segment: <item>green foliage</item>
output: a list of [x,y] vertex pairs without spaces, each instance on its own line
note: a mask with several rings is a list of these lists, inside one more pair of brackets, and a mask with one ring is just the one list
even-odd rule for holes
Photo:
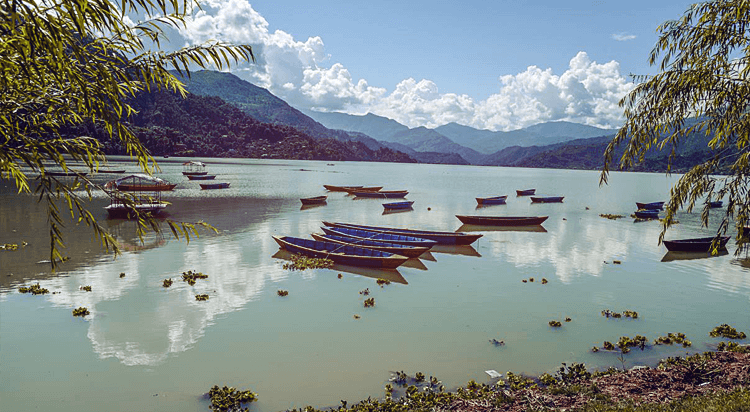
[[[1,0],[0,34],[0,124],[0,178],[13,181],[19,194],[33,193],[47,204],[50,239],[50,260],[53,267],[63,259],[59,248],[63,247],[64,215],[68,213],[74,221],[88,225],[106,250],[120,251],[115,238],[99,225],[86,204],[96,190],[104,190],[80,174],[71,180],[59,179],[48,173],[50,165],[67,172],[69,161],[80,162],[90,172],[96,171],[106,159],[99,141],[83,133],[67,134],[81,125],[92,125],[120,143],[127,154],[136,159],[144,172],[152,172],[155,161],[125,121],[136,112],[127,101],[141,91],[170,90],[185,96],[185,88],[167,69],[172,68],[187,75],[189,65],[225,67],[231,63],[254,58],[250,46],[233,46],[221,43],[205,44],[171,52],[151,51],[147,45],[158,47],[165,38],[165,29],[179,29],[198,4],[192,1],[162,0],[85,1],[65,0],[42,2],[27,0]],[[188,239],[191,232],[197,234],[196,224],[167,221],[171,231]],[[139,234],[150,228],[159,231],[159,226],[151,217],[138,214]],[[129,14],[149,15],[148,20],[132,23]],[[33,186],[29,180],[38,175]]]
[[722,351],[742,353],[750,353],[750,345],[741,345],[735,342],[720,342],[717,347],[717,351]]
[[657,338],[653,343],[657,345],[669,344],[667,345],[676,344],[680,344],[686,348],[692,346],[692,342],[685,337],[687,336],[683,333],[679,333],[675,334],[670,332],[665,336],[661,336]]
[[[634,79],[639,83],[620,103],[625,109],[626,123],[607,146],[600,183],[605,184],[616,152],[622,142],[626,145],[619,162],[620,168],[626,168],[643,161],[648,151],[665,150],[669,153],[670,164],[675,159],[678,147],[688,144],[698,136],[709,137],[710,158],[693,165],[672,187],[659,240],[663,240],[666,230],[672,225],[677,211],[684,208],[690,213],[697,204],[702,206],[701,222],[705,227],[709,224],[710,200],[728,199],[726,211],[717,230],[717,235],[725,233],[732,223],[738,230],[739,253],[749,241],[742,233],[750,218],[750,204],[747,200],[750,166],[750,113],[747,109],[750,104],[750,32],[746,29],[750,19],[750,2],[712,0],[691,6],[680,19],[666,22],[658,28],[659,38],[649,57],[650,64],[657,66],[660,72],[652,76],[638,76]],[[723,169],[728,170],[728,176],[715,176]]]
[[183,272],[182,275],[182,280],[187,283],[191,286],[195,285],[197,279],[204,279],[208,278],[208,275],[204,274],[201,272],[194,272],[191,270],[186,271],[188,272]]
[[288,296],[289,292],[286,290],[279,289],[278,291],[277,289],[277,295],[281,297],[283,297]]
[[568,367],[566,363],[562,363],[561,367],[557,371],[556,375],[560,382],[564,384],[569,384],[577,382],[584,380],[589,380],[591,377],[591,373],[586,370],[585,364],[577,363],[573,363]]
[[745,339],[747,335],[743,332],[738,332],[735,328],[730,326],[727,324],[723,324],[716,327],[708,334],[712,337],[722,337],[732,339]]
[[21,287],[18,289],[20,293],[30,293],[33,295],[45,294],[49,293],[49,290],[45,288],[42,288],[39,283],[26,287]]
[[296,254],[291,256],[292,262],[283,264],[283,269],[290,270],[322,269],[332,267],[334,263],[332,260],[323,258],[313,258],[300,254]]
[[173,280],[171,279],[164,279],[163,282],[162,286],[165,288],[166,288],[170,287],[173,283]]
[[206,301],[209,299],[209,295],[205,294],[196,294],[195,297],[197,301]]
[[80,317],[84,317],[90,314],[89,310],[85,307],[80,307],[72,310],[74,311],[72,311],[73,316]]
[[245,391],[240,391],[233,387],[226,387],[220,388],[216,385],[211,388],[207,394],[211,401],[210,409],[215,411],[230,412],[234,412],[247,411],[247,408],[243,408],[242,404],[249,403],[257,401],[257,394],[253,393],[249,390]]
[[364,300],[364,307],[374,307],[375,305],[375,299],[371,297]]

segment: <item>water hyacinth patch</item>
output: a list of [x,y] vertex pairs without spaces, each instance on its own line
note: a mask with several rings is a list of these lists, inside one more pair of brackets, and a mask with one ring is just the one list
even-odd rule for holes
[[292,262],[286,263],[282,266],[283,269],[290,270],[322,269],[328,268],[332,267],[334,263],[331,259],[319,258],[313,258],[300,254],[296,254],[291,256]]
[[247,411],[247,408],[243,408],[243,404],[257,401],[257,394],[253,393],[249,390],[245,391],[240,391],[233,387],[226,387],[220,388],[216,385],[211,388],[207,394],[211,401],[210,409],[214,411],[229,412]]
[[49,293],[49,290],[45,288],[42,288],[39,283],[26,287],[21,287],[18,289],[20,293],[30,293],[33,295],[45,294]]
[[708,334],[712,337],[722,337],[730,339],[745,339],[747,335],[743,332],[739,332],[734,328],[727,324],[723,324],[716,327]]

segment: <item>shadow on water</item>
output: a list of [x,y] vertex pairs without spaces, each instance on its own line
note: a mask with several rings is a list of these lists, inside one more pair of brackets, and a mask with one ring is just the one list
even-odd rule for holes
[[383,215],[396,214],[400,213],[409,212],[415,210],[411,207],[407,208],[397,209],[385,209],[382,214]]
[[300,208],[300,210],[306,210],[316,208],[327,205],[327,202],[323,202],[323,203],[312,204],[306,205],[302,205]]
[[[424,271],[428,270],[428,269],[421,260],[420,261],[421,255],[420,258],[411,258],[402,264],[403,267],[407,267],[420,270],[424,270]],[[424,253],[428,253],[430,252],[426,252]]]
[[455,232],[533,232],[546,233],[547,231],[542,225],[520,226],[488,226],[484,225],[462,224]]
[[[717,255],[713,255],[709,252],[691,252],[669,251],[662,257],[661,262],[668,262],[682,260],[690,260],[710,258],[724,256],[730,253],[725,249],[718,251]],[[750,268],[750,262],[748,262],[746,267]]]
[[[383,269],[359,267],[338,264],[334,264],[331,268],[323,270],[327,270],[349,273],[376,279],[384,279],[394,283],[409,284],[397,269]],[[290,261],[293,254],[288,251],[280,249],[272,255],[272,258]],[[417,259],[409,259],[412,260],[419,260]]]
[[480,257],[482,256],[475,248],[470,245],[453,245],[437,244],[430,249],[430,252],[441,253],[455,255],[461,255],[475,257]]
[[421,255],[419,257],[420,260],[424,260],[428,261],[435,262],[437,261],[434,255],[429,251],[428,251],[426,252],[425,252]]

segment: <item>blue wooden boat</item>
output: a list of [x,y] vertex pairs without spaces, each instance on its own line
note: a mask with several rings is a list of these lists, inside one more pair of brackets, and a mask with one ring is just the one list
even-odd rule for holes
[[723,202],[721,201],[711,201],[713,202],[709,202],[709,207],[712,208],[720,208],[723,206]]
[[399,190],[395,191],[353,191],[349,192],[357,197],[376,198],[404,198],[408,194],[408,190]]
[[480,238],[482,234],[470,234],[458,232],[431,231],[372,226],[341,223],[324,222],[325,226],[337,228],[350,228],[382,233],[404,235],[418,237],[433,240],[441,244],[468,245]]
[[377,250],[358,247],[328,242],[324,242],[287,236],[273,236],[274,240],[278,243],[281,248],[293,253],[299,253],[310,257],[330,259],[335,263],[356,266],[378,267],[379,268],[394,269],[402,264],[408,259],[407,257]]
[[430,248],[438,243],[436,241],[417,237],[397,234],[389,234],[369,231],[351,228],[342,228],[322,227],[321,229],[328,235],[343,236],[363,240],[371,240],[408,246],[419,247],[425,247]]
[[521,217],[501,216],[477,216],[455,215],[462,223],[467,224],[486,226],[526,226],[539,225],[548,219],[548,216]]
[[411,258],[415,258],[428,251],[431,247],[420,247],[397,244],[364,239],[360,239],[347,236],[329,235],[314,233],[310,234],[315,240],[354,246],[373,249],[405,256]]
[[[695,238],[669,241],[665,240],[663,242],[666,248],[670,251],[697,252],[709,252],[712,244],[715,238],[713,237],[706,237],[702,238]],[[730,237],[726,236],[719,238],[717,245],[717,250],[725,249]]]
[[231,183],[210,183],[208,184],[200,184],[201,188],[206,190],[211,189],[224,189],[229,188],[230,184]]
[[503,196],[486,197],[482,198],[476,198],[478,205],[491,205],[506,204],[507,195]]
[[191,174],[189,175],[185,175],[187,176],[189,180],[212,180],[216,178],[216,175],[210,175],[204,174],[206,175],[199,175]]
[[665,202],[661,201],[659,202],[644,203],[636,202],[636,204],[638,209],[641,210],[662,210]]
[[634,213],[637,219],[658,219],[659,215],[658,217],[659,211],[657,210],[639,210],[635,212]]
[[532,196],[531,199],[532,203],[559,203],[563,201],[564,197],[562,196]]
[[414,202],[415,201],[404,201],[402,202],[397,202],[385,203],[381,205],[387,210],[392,209],[407,209],[411,208]]
[[523,190],[516,190],[517,194],[517,196],[525,196],[534,195],[536,189],[525,189]]

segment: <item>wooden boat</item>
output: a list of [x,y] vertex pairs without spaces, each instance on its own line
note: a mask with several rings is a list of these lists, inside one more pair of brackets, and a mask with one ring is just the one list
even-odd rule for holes
[[201,183],[200,185],[202,189],[206,190],[211,189],[224,189],[229,188],[230,184],[231,183]]
[[209,175],[205,174],[207,175],[185,175],[187,176],[189,180],[212,180],[216,178],[216,175]]
[[563,201],[564,197],[562,196],[532,196],[531,199],[532,203],[559,203]]
[[428,249],[436,245],[437,241],[417,237],[397,234],[389,234],[362,230],[351,228],[341,228],[323,227],[321,228],[327,235],[348,237],[360,240],[371,240],[381,242],[414,247],[425,247]]
[[121,174],[125,173],[126,170],[124,169],[99,169],[95,172],[99,173],[116,174]]
[[709,207],[712,208],[720,208],[723,206],[723,202],[721,201],[711,201],[713,202],[709,202]]
[[548,216],[526,217],[496,216],[477,216],[455,215],[462,223],[467,224],[490,226],[524,226],[539,225],[548,219]]
[[190,161],[182,164],[183,166],[183,175],[189,176],[192,175],[206,175],[207,173],[205,164],[201,162],[197,161]]
[[420,247],[404,245],[350,237],[346,236],[328,235],[314,233],[310,235],[316,240],[373,249],[385,252],[397,254],[411,258],[415,258],[419,256],[430,249],[430,247]]
[[375,191],[377,192],[369,191],[355,191],[349,192],[357,197],[376,198],[404,198],[409,192],[405,190],[398,190],[396,191]]
[[[664,240],[663,242],[666,248],[670,251],[695,252],[709,252],[715,237],[706,237],[702,238],[696,238],[677,240],[670,240],[672,241]],[[730,238],[729,236],[719,237],[717,245],[717,249],[724,249]]]
[[489,205],[506,204],[507,195],[503,196],[488,197],[480,198],[476,198],[477,204],[480,205]]
[[308,205],[321,204],[326,203],[327,196],[323,195],[319,196],[307,198],[301,198],[300,200],[303,205]]
[[643,219],[658,219],[658,215],[659,211],[657,210],[639,210],[635,212],[634,213],[636,217],[636,218]]
[[340,228],[350,228],[382,233],[395,234],[399,234],[433,240],[441,244],[469,245],[481,237],[481,234],[470,234],[458,232],[431,231],[371,226],[342,223],[328,222],[323,221],[323,224],[329,227]]
[[349,194],[353,194],[353,192],[377,192],[381,190],[383,186],[373,186],[371,187],[366,187],[348,188],[344,190]]
[[395,269],[409,259],[407,257],[377,250],[333,243],[292,237],[288,236],[281,237],[277,236],[273,236],[274,240],[278,243],[280,247],[293,253],[300,253],[310,257],[331,259],[334,263],[356,266],[362,266]]
[[347,189],[363,188],[361,187],[363,186],[341,186],[327,185],[323,185],[325,189],[334,192],[345,192],[349,191]]
[[410,209],[415,201],[404,201],[402,202],[397,202],[385,203],[381,205],[387,210],[392,209]]
[[177,184],[172,184],[162,179],[144,174],[133,174],[108,182],[105,186],[106,189],[122,191],[137,192],[151,192],[170,191],[174,189]]
[[516,190],[517,196],[525,196],[534,195],[536,189],[526,189],[522,190]]
[[638,209],[641,210],[662,210],[665,202],[661,201],[659,202],[644,203],[636,202],[636,204]]

